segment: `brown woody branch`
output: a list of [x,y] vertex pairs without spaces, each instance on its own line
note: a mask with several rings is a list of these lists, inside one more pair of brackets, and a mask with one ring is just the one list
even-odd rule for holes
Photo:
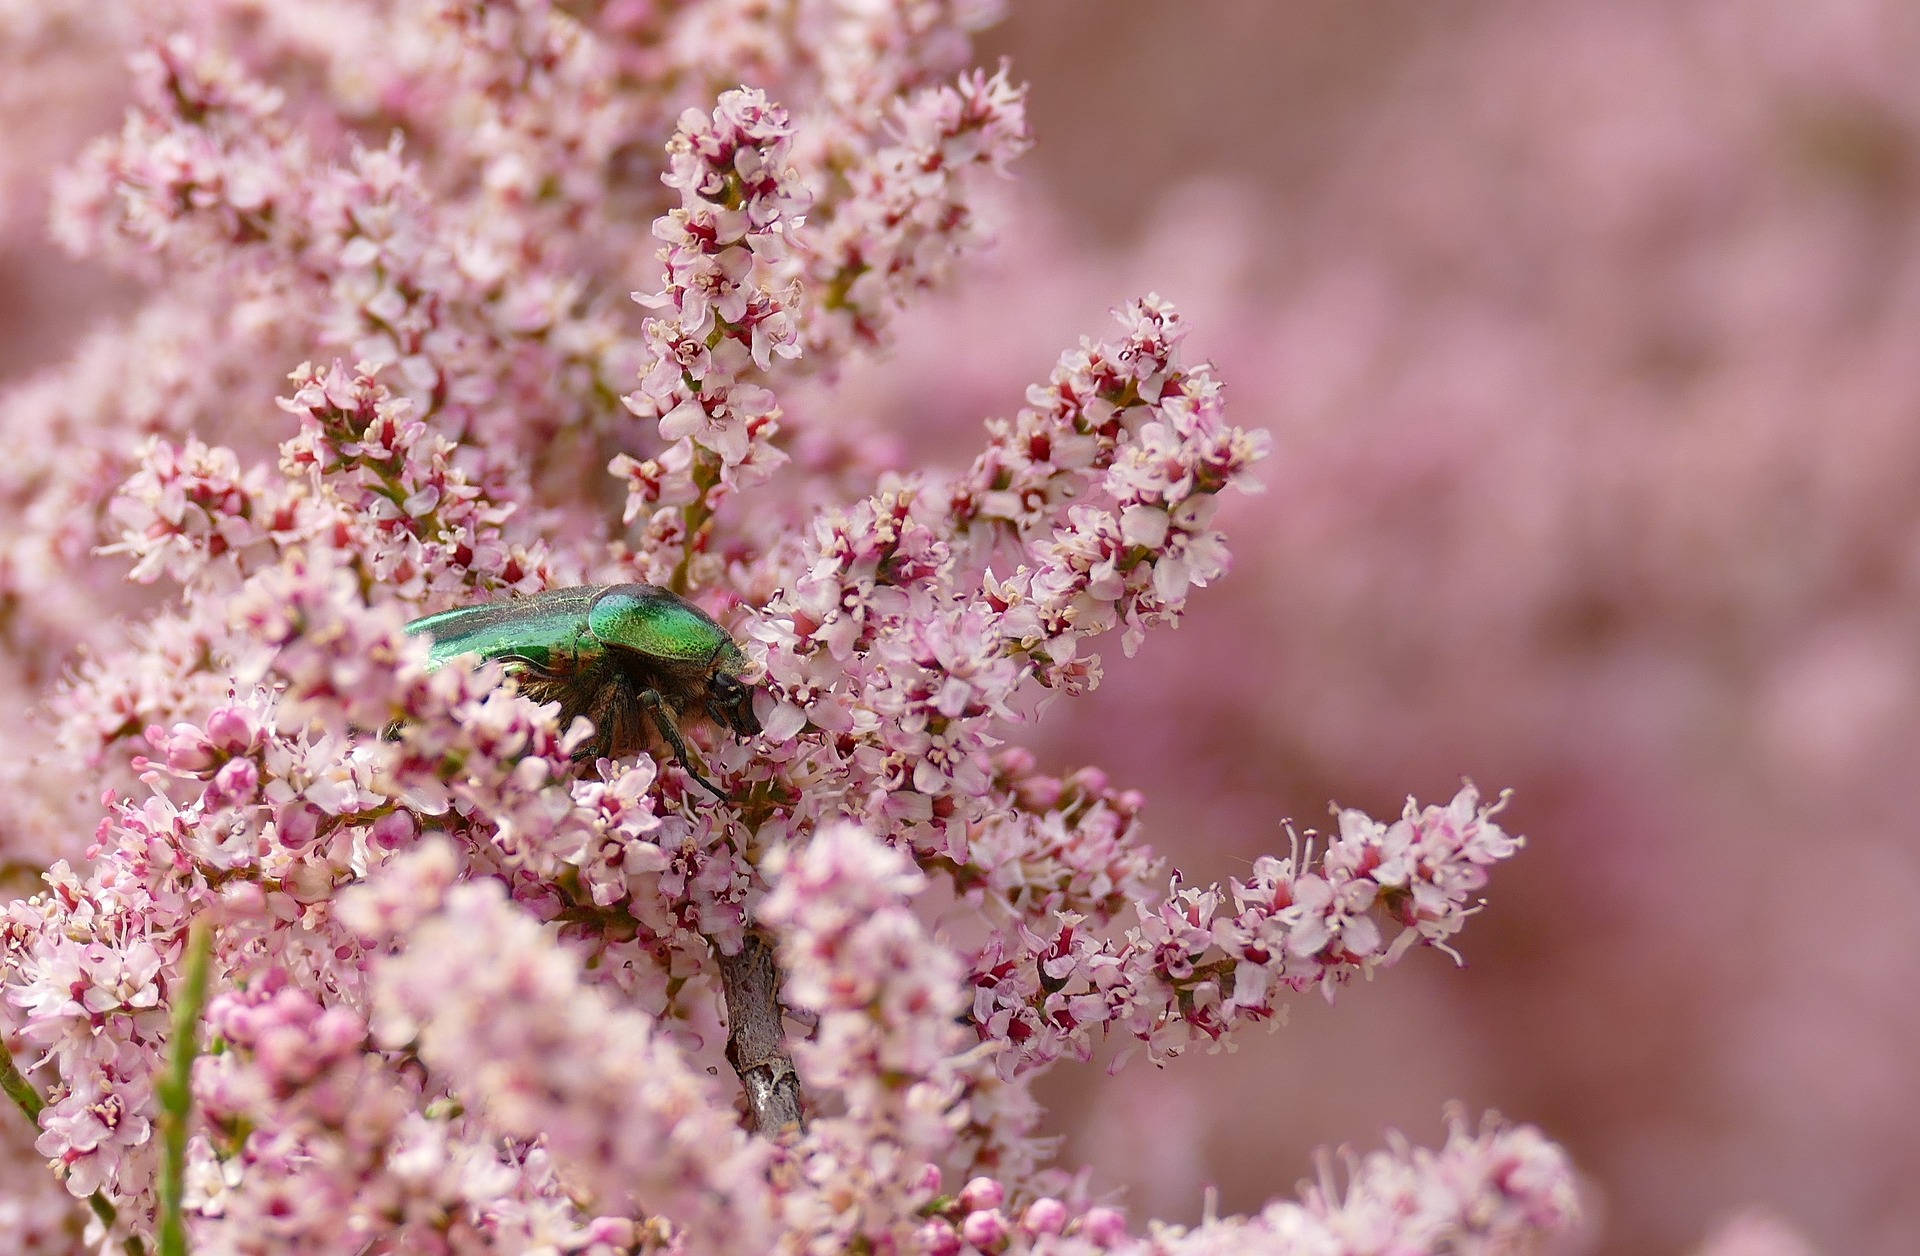
[[799,1079],[786,1046],[779,994],[780,976],[772,949],[762,935],[749,929],[739,953],[719,956],[729,1030],[726,1055],[740,1080],[747,1099],[750,1130],[771,1135],[805,1126]]

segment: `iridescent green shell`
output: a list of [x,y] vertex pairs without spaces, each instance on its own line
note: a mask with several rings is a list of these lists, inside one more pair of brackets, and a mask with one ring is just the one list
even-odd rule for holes
[[731,658],[741,653],[723,628],[701,610],[659,586],[636,584],[609,587],[589,608],[586,621],[594,637],[603,644],[622,647],[654,659],[706,664],[718,655]]
[[523,660],[544,671],[571,671],[604,655],[608,646],[620,647],[652,660],[704,665],[719,658],[735,671],[745,660],[725,630],[704,612],[662,587],[644,584],[582,586],[555,590],[529,597],[449,610],[408,623],[407,632],[432,637],[431,664],[437,666],[458,655],[473,654],[484,658]]
[[555,590],[530,597],[456,608],[410,622],[405,629],[411,634],[423,634],[432,638],[431,665],[436,667],[459,655],[472,654],[488,659],[520,658],[542,669],[554,668],[557,660],[569,662],[584,655],[596,655],[603,651],[588,622],[588,610],[604,586],[588,586]]

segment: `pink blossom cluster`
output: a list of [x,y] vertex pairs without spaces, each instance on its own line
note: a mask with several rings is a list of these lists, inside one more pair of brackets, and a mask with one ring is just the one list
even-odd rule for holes
[[990,1036],[1013,1043],[1000,1067],[1015,1073],[1066,1055],[1089,1059],[1098,1033],[1115,1027],[1137,1037],[1155,1060],[1179,1053],[1190,1041],[1220,1041],[1241,1023],[1270,1020],[1280,1011],[1277,995],[1319,988],[1330,1000],[1337,985],[1392,963],[1417,943],[1442,947],[1474,910],[1489,867],[1513,854],[1521,842],[1500,828],[1469,785],[1447,807],[1408,804],[1402,818],[1388,826],[1350,808],[1340,813],[1340,829],[1316,860],[1309,841],[1287,858],[1261,857],[1248,880],[1201,888],[1182,887],[1176,875],[1164,898],[1131,903],[1139,922],[1116,936],[1105,919],[1053,906],[1046,917],[1024,916],[970,957],[975,1019]]
[[[398,951],[372,964],[374,1035],[388,1049],[414,1054],[483,1129],[540,1147],[590,1210],[607,1219],[587,1226],[621,1238],[615,1249],[638,1242],[636,1219],[669,1219],[679,1240],[695,1251],[754,1253],[769,1250],[772,1229],[764,1163],[771,1149],[741,1131],[730,1100],[640,1011],[615,1005],[604,988],[584,980],[579,955],[558,945],[536,917],[511,905],[498,881],[478,880],[446,890],[442,909],[416,922],[394,941]],[[409,860],[438,862],[441,876],[451,877],[454,862],[443,848],[427,846]],[[417,886],[434,882],[411,868],[402,870]]]
[[[33,876],[0,913],[0,1008],[9,1090],[50,1170],[12,1202],[40,1250],[641,1253],[1508,1251],[1566,1229],[1574,1214],[1567,1158],[1529,1126],[1457,1124],[1440,1152],[1393,1146],[1294,1201],[1184,1229],[1139,1220],[1058,1165],[1034,1078],[1108,1039],[1141,1039],[1157,1062],[1277,1019],[1288,994],[1321,990],[1455,938],[1494,865],[1519,849],[1471,789],[1386,825],[1349,810],[1318,853],[1311,838],[1226,885],[1188,885],[1141,843],[1141,798],[1090,767],[1054,776],[1009,741],[1054,701],[1096,688],[1109,635],[1130,655],[1228,570],[1219,496],[1250,488],[1269,439],[1230,420],[1212,367],[1187,358],[1181,316],[1151,294],[1116,309],[1117,330],[1068,350],[969,466],[879,473],[854,423],[783,424],[780,388],[835,378],[987,238],[980,184],[1028,146],[1023,88],[960,65],[986,6],[387,4],[271,8],[221,1],[149,13],[127,121],[74,164],[54,214],[66,246],[153,288],[141,313],[0,403],[0,429],[85,430],[101,456],[75,468],[37,461],[5,488],[29,507],[0,572],[38,651],[88,646],[67,675],[33,692],[55,721],[0,850]],[[577,582],[659,581],[725,622],[751,660],[759,738],[684,730],[731,801],[715,802],[667,757],[583,761],[589,728],[527,698],[501,663],[433,660],[411,617]],[[766,947],[781,975],[762,995],[786,1045],[748,1063],[727,1042],[745,1018],[736,965]],[[72,601],[35,597],[78,544],[127,615],[98,625]],[[800,1120],[769,1128],[734,1079],[752,1064],[799,1087]],[[49,1181],[75,1198],[70,1226],[47,1228]],[[136,385],[105,395],[79,377],[104,363]],[[664,265],[644,317],[624,297]]]
[[190,1194],[202,1219],[193,1233],[195,1250],[242,1253],[288,1250],[358,1250],[372,1240],[395,1242],[410,1248],[471,1244],[469,1213],[478,1200],[458,1189],[463,1181],[526,1184],[545,1188],[527,1197],[489,1196],[500,1231],[530,1241],[571,1216],[554,1174],[520,1171],[484,1133],[463,1131],[444,1109],[434,1110],[414,1076],[381,1067],[361,1016],[341,1005],[326,1006],[279,969],[271,969],[244,989],[218,995],[207,1008],[208,1028],[226,1048],[197,1069],[194,1085],[208,1125],[203,1153],[190,1167]]
[[753,380],[770,368],[774,357],[791,358],[801,352],[790,308],[799,290],[774,291],[788,254],[787,233],[797,222],[806,199],[788,162],[789,120],[758,91],[734,91],[722,97],[712,116],[691,109],[680,119],[663,182],[680,192],[681,206],[661,218],[654,231],[665,243],[666,285],[660,294],[636,298],[673,312],[643,324],[650,364],[625,403],[637,416],[655,419],[666,450],[644,461],[618,454],[609,469],[629,482],[625,520],[648,514],[647,541],[654,546],[674,544],[691,556],[699,526],[730,489],[762,482],[785,460],[775,443],[779,414],[773,393]]
[[1184,1234],[1165,1234],[1137,1250],[1176,1256],[1208,1256],[1233,1252],[1272,1254],[1307,1251],[1388,1253],[1445,1250],[1501,1252],[1532,1241],[1529,1236],[1566,1227],[1577,1210],[1563,1152],[1531,1128],[1472,1128],[1455,1117],[1446,1142],[1437,1152],[1396,1143],[1391,1149],[1348,1159],[1345,1184],[1337,1184],[1324,1163],[1320,1181],[1306,1190],[1301,1203],[1277,1202],[1253,1217],[1211,1223]]
[[937,84],[898,99],[889,116],[890,143],[870,148],[838,173],[846,188],[817,225],[806,257],[807,285],[821,305],[808,327],[809,351],[833,358],[855,345],[884,343],[892,317],[925,290],[945,282],[953,259],[978,246],[984,237],[969,195],[967,177],[976,166],[1004,173],[1009,163],[1029,146],[1022,91],[1011,83],[1005,66],[991,77],[978,70],[963,74],[955,85]]
[[[1019,1040],[995,1033],[971,1051],[960,1052],[954,1013],[961,1002],[958,960],[929,941],[908,904],[927,884],[900,848],[884,846],[854,826],[824,829],[791,862],[775,861],[780,880],[762,916],[781,936],[791,1004],[818,1016],[816,1036],[796,1054],[809,1083],[840,1098],[845,1113],[816,1122],[795,1151],[815,1189],[846,1202],[830,1218],[816,1213],[821,1201],[804,1200],[814,1250],[896,1250],[935,1253],[1156,1253],[1492,1250],[1567,1226],[1577,1211],[1565,1154],[1535,1131],[1491,1122],[1477,1132],[1456,1116],[1444,1147],[1436,1153],[1404,1145],[1350,1160],[1342,1187],[1328,1167],[1299,1203],[1273,1203],[1257,1217],[1216,1220],[1187,1231],[1163,1227],[1145,1238],[1130,1236],[1123,1215],[1111,1207],[1031,1192],[995,1176],[976,1176],[955,1194],[941,1195],[941,1159],[951,1157],[978,1103],[991,1104],[988,1060]],[[909,1230],[888,1230],[920,1216],[926,1220]]]
[[[910,834],[918,850],[966,865],[969,828],[996,810],[993,753],[1003,740],[997,731],[1051,691],[1076,692],[1098,683],[1100,660],[1081,643],[1123,624],[1128,645],[1150,624],[1172,620],[1189,594],[1225,569],[1219,534],[1207,526],[1215,493],[1240,484],[1267,447],[1264,437],[1225,422],[1217,384],[1204,364],[1189,369],[1177,360],[1178,315],[1155,297],[1118,310],[1120,336],[1068,353],[1018,422],[1036,430],[1020,441],[1012,424],[992,427],[990,453],[962,477],[902,477],[850,509],[831,513],[767,556],[763,616],[751,626],[772,690],[784,700],[775,727],[814,726],[838,738],[824,747],[800,740],[759,762],[797,764],[816,791],[887,831]],[[992,514],[992,501],[1023,476],[1041,486],[1018,518]],[[1122,518],[1155,534],[1156,546],[1125,539]],[[1013,564],[1004,579],[993,574],[995,561]]]

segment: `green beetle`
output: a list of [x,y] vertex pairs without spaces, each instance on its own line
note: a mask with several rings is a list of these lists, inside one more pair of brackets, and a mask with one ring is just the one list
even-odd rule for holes
[[634,583],[563,588],[525,598],[453,609],[410,622],[405,630],[432,638],[431,666],[468,653],[507,663],[522,692],[538,702],[559,702],[561,728],[585,715],[595,727],[594,737],[578,757],[622,757],[657,746],[653,731],[694,780],[724,802],[729,797],[693,767],[680,732],[680,720],[712,719],[744,737],[762,731],[752,704],[754,690],[742,680],[748,661],[726,630],[700,609],[662,586]]

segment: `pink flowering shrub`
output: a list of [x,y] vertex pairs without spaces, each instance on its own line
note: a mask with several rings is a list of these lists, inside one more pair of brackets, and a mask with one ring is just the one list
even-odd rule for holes
[[[889,345],[896,319],[986,240],[982,184],[1028,147],[1024,93],[1009,72],[964,68],[992,5],[442,3],[47,9],[43,41],[140,22],[126,120],[65,168],[52,221],[61,244],[142,288],[141,304],[0,402],[19,452],[0,484],[17,517],[0,558],[15,695],[49,712],[0,837],[20,893],[0,915],[0,1007],[12,1100],[38,1126],[0,1201],[26,1251],[288,1252],[1504,1252],[1539,1247],[1575,1220],[1568,1158],[1533,1128],[1454,1116],[1437,1151],[1397,1142],[1256,1213],[1176,1227],[1132,1216],[1054,1158],[1035,1079],[1110,1042],[1162,1064],[1277,1022],[1293,995],[1327,996],[1427,945],[1448,953],[1494,867],[1520,847],[1473,787],[1384,823],[1352,810],[1221,884],[1189,883],[1142,842],[1138,796],[1091,767],[1055,776],[1009,740],[1053,702],[1095,690],[1115,640],[1127,657],[1227,571],[1220,495],[1250,488],[1268,436],[1235,424],[1173,305],[1146,294],[1070,348],[961,465],[898,471],[877,435],[896,415],[787,411],[782,390],[830,392],[840,372]],[[638,580],[668,585],[720,618],[753,662],[761,737],[692,734],[733,801],[716,804],[671,760],[581,761],[588,730],[521,696],[500,666],[462,658],[436,670],[404,623],[427,612],[559,586]]]
[[[1234,6],[1119,4],[1097,34],[1073,6],[1019,6],[1000,45],[1020,49],[1041,144],[1023,165],[1018,225],[932,316],[902,328],[889,360],[855,367],[816,403],[913,410],[963,449],[978,412],[1031,375],[1047,329],[1091,319],[1104,295],[1165,283],[1230,388],[1235,417],[1277,434],[1264,496],[1225,500],[1234,575],[1128,669],[1024,738],[1043,760],[1087,756],[1147,795],[1155,847],[1203,879],[1239,874],[1274,847],[1263,825],[1279,796],[1299,815],[1327,796],[1378,808],[1471,774],[1516,788],[1510,822],[1536,837],[1466,941],[1472,972],[1404,964],[1381,990],[1218,1057],[1142,1077],[1125,1106],[1077,1071],[1057,1071],[1044,1090],[1070,1140],[1064,1153],[1167,1215],[1212,1183],[1224,1209],[1244,1212],[1266,1197],[1269,1165],[1455,1095],[1528,1113],[1560,1135],[1582,1169],[1608,1253],[1679,1252],[1722,1230],[1729,1250],[1762,1228],[1720,1222],[1756,1211],[1803,1230],[1797,1249],[1901,1255],[1920,1249],[1920,1199],[1905,1184],[1920,1151],[1914,988],[1920,939],[1909,766],[1920,737],[1920,512],[1909,482],[1920,459],[1920,360],[1911,347],[1920,294],[1920,10],[1902,0],[1730,6],[1707,0],[1476,0],[1464,5],[1271,6],[1246,23]],[[1315,1077],[1277,1121],[1248,1120],[1248,1095],[1273,1075]]]

